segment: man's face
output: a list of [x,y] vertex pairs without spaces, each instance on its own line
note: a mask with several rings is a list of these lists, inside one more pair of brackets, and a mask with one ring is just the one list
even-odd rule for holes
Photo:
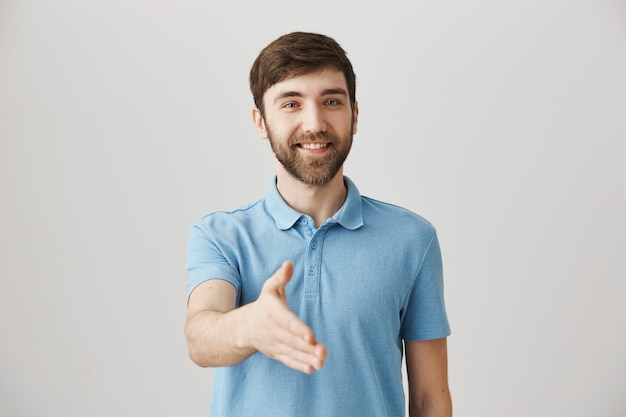
[[356,102],[352,111],[343,73],[333,68],[325,68],[312,73],[287,79],[272,86],[264,93],[265,118],[262,118],[257,108],[253,113],[254,120],[261,136],[269,139],[273,151],[277,159],[288,173],[301,182],[308,185],[325,185],[339,172],[351,148],[353,134],[356,132],[358,110]]

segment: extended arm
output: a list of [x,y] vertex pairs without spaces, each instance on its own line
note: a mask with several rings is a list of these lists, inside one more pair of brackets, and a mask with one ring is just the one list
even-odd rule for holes
[[293,272],[292,262],[285,262],[281,268],[266,281],[257,300],[252,303],[236,308],[236,291],[230,283],[218,279],[208,280],[194,289],[189,300],[185,329],[190,355],[193,361],[200,366],[230,366],[241,362],[257,351],[277,360],[294,369],[310,374],[315,369],[321,369],[326,357],[326,348],[317,342],[311,329],[289,310],[284,289]]
[[452,417],[452,404],[448,384],[447,353],[447,338],[431,340],[421,341],[409,341],[405,342],[406,353],[407,371],[409,383],[409,417]]

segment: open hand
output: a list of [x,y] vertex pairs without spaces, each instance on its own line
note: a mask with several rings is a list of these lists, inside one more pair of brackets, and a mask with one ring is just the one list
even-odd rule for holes
[[327,355],[326,347],[317,342],[313,331],[289,309],[286,298],[285,287],[292,277],[293,271],[293,265],[291,261],[286,261],[264,284],[258,299],[249,305],[249,316],[247,333],[249,342],[255,349],[293,369],[309,374],[322,368]]

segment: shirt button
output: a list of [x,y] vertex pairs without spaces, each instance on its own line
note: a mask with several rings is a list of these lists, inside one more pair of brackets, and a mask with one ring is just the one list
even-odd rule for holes
[[316,241],[314,241],[311,243],[311,247],[314,251],[317,247],[318,246]]
[[309,267],[308,273],[310,274],[308,275],[313,275],[315,272],[315,268],[313,267]]
[[301,224],[305,225],[308,224],[308,219],[304,218],[301,219]]

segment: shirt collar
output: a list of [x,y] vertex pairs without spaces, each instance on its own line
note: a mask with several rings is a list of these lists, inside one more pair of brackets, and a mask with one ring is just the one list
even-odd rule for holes
[[[348,191],[346,200],[342,206],[331,218],[327,220],[327,223],[337,223],[346,228],[352,230],[356,229],[363,225],[363,221],[361,201],[361,196],[355,184],[346,176],[344,176],[344,183],[347,187]],[[286,230],[290,228],[304,215],[290,207],[283,199],[279,193],[276,186],[276,177],[275,175],[269,186],[265,199],[267,208],[270,215],[274,220],[278,228],[282,230]]]

